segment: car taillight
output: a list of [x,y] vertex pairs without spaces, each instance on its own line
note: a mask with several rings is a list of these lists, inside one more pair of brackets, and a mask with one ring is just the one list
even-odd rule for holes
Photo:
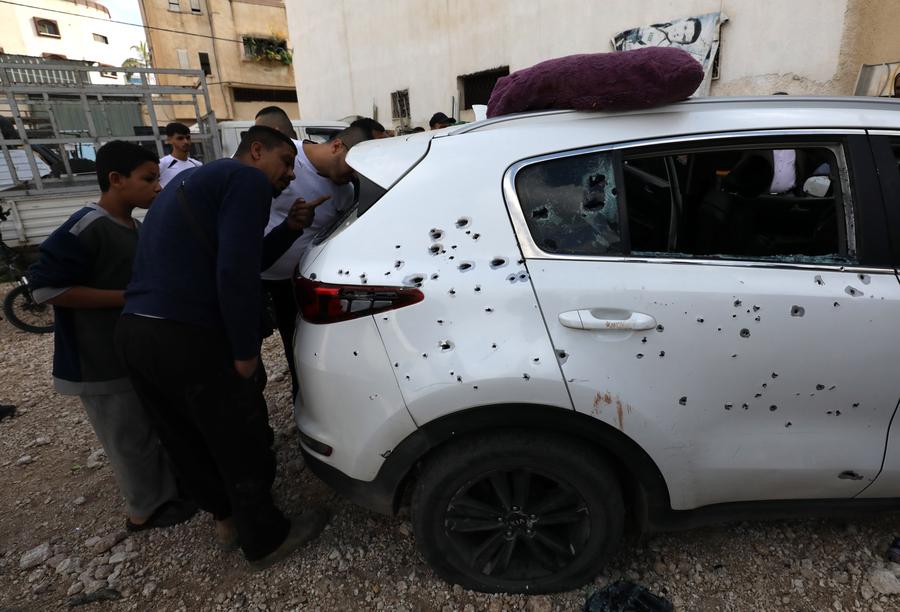
[[297,274],[294,279],[294,291],[300,314],[305,321],[318,324],[331,323],[367,316],[417,303],[424,299],[424,294],[417,288],[382,286],[330,284],[313,280]]

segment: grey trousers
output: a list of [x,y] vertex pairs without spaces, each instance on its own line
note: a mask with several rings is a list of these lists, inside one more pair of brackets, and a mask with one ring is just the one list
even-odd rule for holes
[[178,496],[174,477],[153,425],[135,392],[130,390],[125,392],[97,395],[79,395],[89,420],[104,450],[113,470],[120,492],[124,496],[129,516],[149,517],[160,505]]

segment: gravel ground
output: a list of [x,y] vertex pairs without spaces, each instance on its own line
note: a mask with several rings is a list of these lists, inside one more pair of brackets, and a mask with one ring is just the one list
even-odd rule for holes
[[0,321],[0,403],[16,403],[19,415],[0,423],[0,609],[42,610],[65,608],[70,597],[110,587],[122,595],[120,600],[86,604],[84,610],[420,610],[424,611],[579,610],[590,593],[618,577],[636,581],[674,602],[677,610],[867,610],[900,610],[900,566],[882,561],[883,550],[900,528],[896,513],[850,521],[822,520],[743,523],[629,540],[595,582],[577,591],[549,596],[487,595],[468,591],[437,579],[417,553],[408,516],[386,517],[370,513],[339,498],[305,469],[290,411],[290,388],[277,342],[271,337],[263,347],[271,378],[267,392],[280,465],[274,493],[283,509],[297,512],[309,501],[327,504],[335,513],[322,538],[281,564],[252,575],[238,553],[221,553],[213,545],[212,520],[201,513],[183,526],[125,537],[123,512],[111,471],[76,398],[55,395],[51,383],[52,335],[26,335]]

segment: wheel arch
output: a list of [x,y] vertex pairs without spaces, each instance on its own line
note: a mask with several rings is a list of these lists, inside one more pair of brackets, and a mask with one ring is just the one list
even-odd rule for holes
[[457,439],[494,430],[513,429],[538,429],[580,439],[608,459],[621,484],[630,516],[641,528],[666,515],[671,509],[668,488],[659,469],[651,457],[635,442],[622,432],[599,420],[571,410],[541,405],[503,404],[476,407],[452,413],[423,424],[399,444],[386,460],[377,477],[393,490],[392,511],[397,511],[409,486],[415,479],[417,466],[439,448]]

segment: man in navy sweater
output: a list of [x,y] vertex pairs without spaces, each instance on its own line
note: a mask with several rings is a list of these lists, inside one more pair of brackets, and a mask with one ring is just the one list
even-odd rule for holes
[[[248,129],[235,155],[183,173],[160,193],[143,226],[123,312],[115,340],[140,398],[157,419],[160,436],[186,489],[201,507],[214,515],[218,540],[224,549],[238,544],[254,569],[262,569],[280,560],[320,533],[328,520],[324,509],[312,508],[289,521],[273,503],[271,492],[275,461],[262,392],[266,378],[259,363],[261,308],[260,271],[264,256],[263,232],[268,220],[270,202],[292,181],[296,148],[289,138],[273,129],[259,126]],[[290,241],[313,220],[314,204],[301,203],[293,209],[281,232]]]

